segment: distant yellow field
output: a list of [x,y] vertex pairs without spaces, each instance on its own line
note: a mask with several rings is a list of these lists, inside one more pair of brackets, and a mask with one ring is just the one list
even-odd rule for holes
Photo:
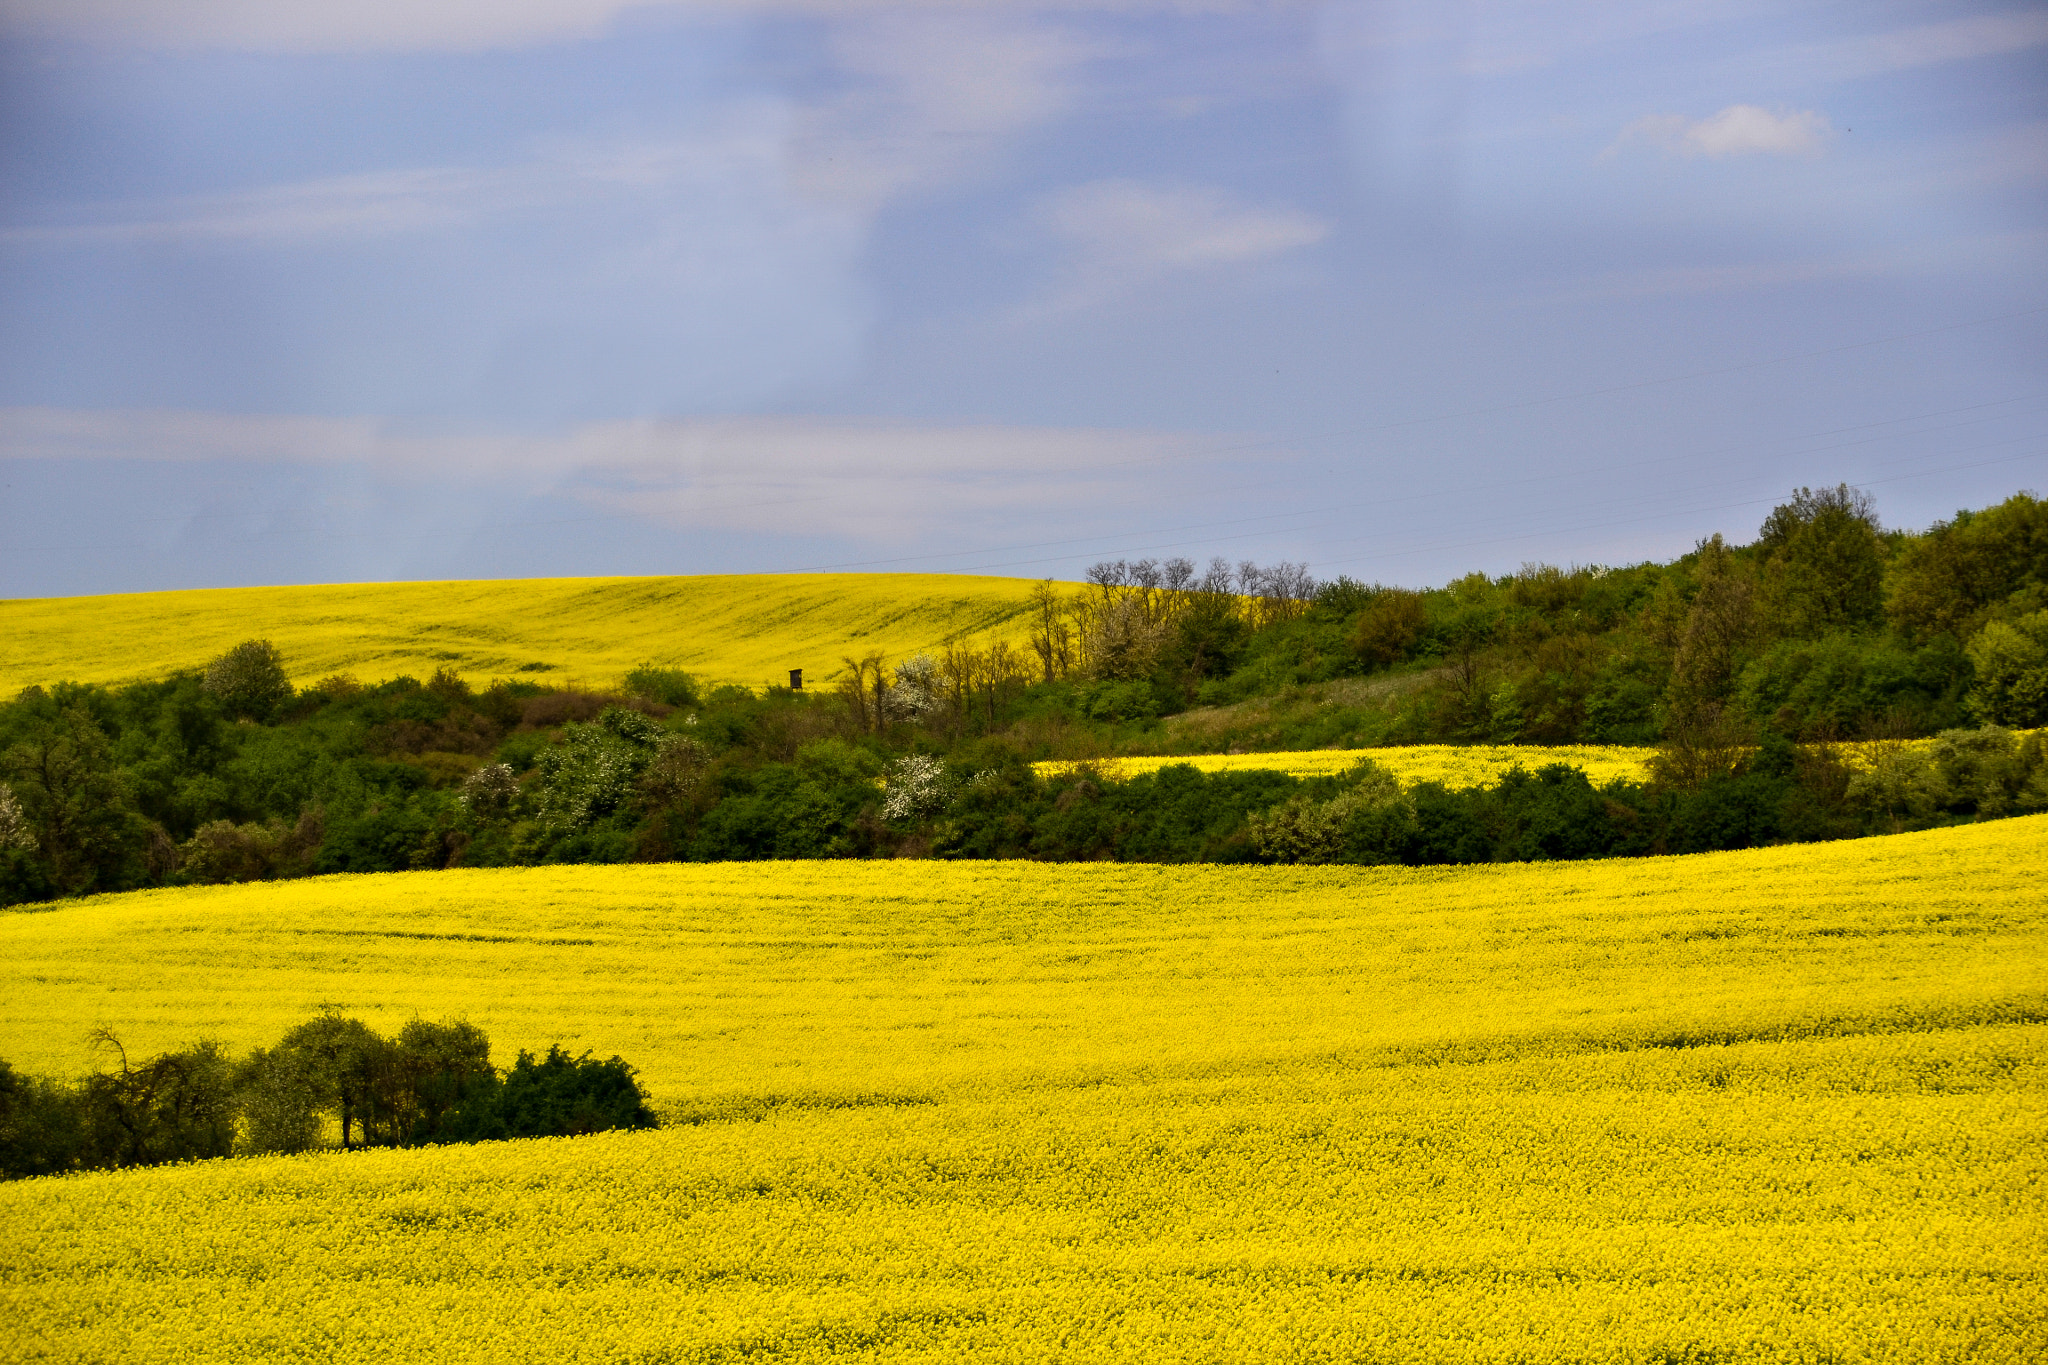
[[[1337,776],[1368,757],[1391,771],[1405,784],[1432,780],[1454,788],[1491,784],[1516,765],[1531,771],[1549,764],[1562,763],[1583,769],[1596,785],[1617,779],[1641,780],[1657,750],[1649,747],[1598,746],[1438,745],[1397,746],[1372,749],[1287,751],[1218,755],[1123,757],[1096,761],[1093,765],[1107,776],[1123,780],[1175,764],[1190,764],[1204,772],[1270,770],[1301,777]],[[1071,764],[1053,761],[1034,765],[1047,775],[1070,768]]]
[[78,1070],[94,1023],[152,1049],[208,1032],[246,1046],[327,1002],[391,1028],[412,1014],[464,1013],[489,1029],[501,1053],[555,1039],[636,1060],[677,1124],[659,1132],[436,1149],[249,1159],[0,1185],[0,1301],[10,1359],[80,1361],[372,1360],[406,1362],[815,1360],[1573,1362],[2035,1361],[2048,1356],[2048,1163],[2038,1138],[2048,1117],[2048,816],[1884,838],[1634,862],[1402,869],[800,863],[419,873],[125,895],[0,916],[0,1053],[31,1070]]
[[894,661],[953,635],[1022,637],[1021,616],[1032,580],[933,574],[795,574],[385,583],[244,588],[0,601],[0,694],[55,681],[116,682],[198,667],[242,640],[267,637],[281,649],[296,684],[348,670],[367,683],[407,673],[423,679],[444,665],[479,683],[500,675],[607,685],[638,663],[653,661],[693,671],[711,682],[782,683],[792,667],[819,681],[838,671],[841,654],[881,651]]
[[[1658,750],[1651,747],[1607,746],[1410,745],[1358,750],[1275,751],[1225,755],[1137,756],[1095,760],[1092,766],[1111,778],[1123,780],[1175,764],[1190,764],[1204,772],[1267,770],[1302,777],[1338,776],[1364,758],[1390,770],[1404,784],[1432,781],[1454,788],[1490,785],[1517,765],[1530,772],[1557,762],[1582,769],[1596,786],[1615,780],[1643,781]],[[1845,743],[1831,746],[1838,757],[1851,768],[1867,769],[1891,748],[1925,752],[1936,743],[1934,739]],[[1046,776],[1073,768],[1071,762],[1049,761],[1033,765]],[[2022,730],[2013,733],[2022,739],[2042,731]]]

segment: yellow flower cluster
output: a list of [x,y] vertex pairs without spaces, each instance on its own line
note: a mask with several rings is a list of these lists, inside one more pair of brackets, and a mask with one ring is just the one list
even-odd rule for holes
[[[1596,786],[1615,780],[1643,781],[1658,750],[1652,747],[1621,746],[1414,745],[1352,750],[1335,749],[1216,755],[1122,757],[1095,761],[1091,766],[1110,778],[1123,780],[1175,764],[1190,764],[1204,772],[1276,770],[1301,778],[1341,775],[1361,759],[1370,759],[1391,771],[1405,786],[1430,780],[1452,788],[1490,786],[1517,765],[1530,772],[1555,762],[1581,768]],[[1936,742],[1930,738],[1905,741],[1848,742],[1827,746],[1851,769],[1868,769],[1888,750],[1926,751]],[[1047,776],[1074,769],[1075,763],[1051,760],[1033,766]],[[2015,731],[2021,739],[2037,731]]]
[[[1215,755],[1125,757],[1096,761],[1092,766],[1109,778],[1127,779],[1174,764],[1190,764],[1204,772],[1275,770],[1299,777],[1339,776],[1362,759],[1370,759],[1391,771],[1406,785],[1430,780],[1454,788],[1490,785],[1516,765],[1531,771],[1555,762],[1582,768],[1596,785],[1617,779],[1642,780],[1657,749],[1631,746],[1544,746],[1435,744],[1348,750],[1335,749]],[[1070,770],[1074,764],[1052,761],[1034,765],[1043,775]]]
[[880,651],[893,660],[956,636],[1019,635],[1033,580],[929,574],[800,574],[388,583],[192,590],[97,597],[0,601],[0,695],[61,681],[110,683],[199,667],[243,640],[266,637],[279,648],[296,684],[303,685],[335,672],[351,672],[367,683],[408,673],[423,680],[445,666],[480,684],[500,675],[608,686],[636,664],[651,661],[697,673],[710,682],[783,683],[790,668],[803,668],[813,684],[839,669],[841,654]]
[[1882,838],[1670,859],[1426,869],[796,863],[404,874],[124,895],[0,917],[0,1053],[27,1070],[76,1070],[95,1022],[148,1049],[209,1033],[246,1046],[328,1002],[388,1029],[412,1013],[469,1015],[504,1049],[557,1039],[637,1061],[673,1124],[659,1133],[220,1162],[0,1186],[0,1306],[10,1358],[48,1360],[722,1361],[750,1354],[795,1360],[2024,1361],[2048,1357],[2042,1122],[2048,1118],[2048,816]]

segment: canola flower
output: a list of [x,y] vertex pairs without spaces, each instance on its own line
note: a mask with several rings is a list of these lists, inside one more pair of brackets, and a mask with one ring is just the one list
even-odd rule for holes
[[647,660],[697,673],[711,683],[785,682],[789,668],[803,668],[813,685],[839,669],[841,654],[880,651],[892,659],[907,656],[956,636],[978,643],[1019,634],[1033,580],[930,574],[794,574],[379,583],[219,589],[0,601],[0,694],[61,681],[114,683],[197,667],[250,637],[268,638],[279,648],[296,685],[346,671],[369,683],[407,674],[423,679],[444,666],[479,684],[502,675],[606,685]]
[[[1279,771],[1302,778],[1341,775],[1364,758],[1388,768],[1405,786],[1430,780],[1454,788],[1491,785],[1516,765],[1531,771],[1554,762],[1582,768],[1596,785],[1617,779],[1642,781],[1657,750],[1651,747],[1611,746],[1446,745],[1438,744],[1348,750],[1334,749],[1216,755],[1138,756],[1096,760],[1091,766],[1112,779],[1125,780],[1175,764],[1190,764],[1205,773],[1260,770]],[[1050,760],[1033,766],[1045,776],[1067,771],[1078,765]]]
[[[1434,781],[1452,789],[1491,786],[1517,765],[1528,772],[1556,762],[1583,769],[1595,786],[1616,780],[1643,781],[1651,775],[1649,765],[1660,751],[1650,746],[1413,745],[1349,750],[1336,749],[1174,756],[1131,756],[1092,761],[1092,767],[1113,780],[1125,780],[1175,764],[1189,764],[1204,772],[1268,770],[1303,778],[1341,775],[1364,758],[1390,770],[1404,785]],[[1868,770],[1890,751],[1927,752],[1937,741],[1927,740],[1846,742],[1825,746],[1851,770]],[[1044,776],[1071,771],[1079,765],[1064,761],[1047,761],[1033,765]],[[2012,733],[2021,739],[2041,731],[2019,730]]]
[[798,863],[401,874],[123,895],[0,916],[0,1054],[33,1071],[76,1065],[82,1029],[106,1021],[143,1048],[212,1033],[246,1045],[323,1001],[379,1021],[465,1012],[505,1047],[557,1038],[637,1060],[674,1124],[658,1133],[218,1162],[0,1186],[0,1298],[12,1358],[46,1360],[789,1360],[2028,1361],[2048,1354],[2041,1135],[2048,1064],[2048,816],[1848,842],[1629,862],[1407,869]]

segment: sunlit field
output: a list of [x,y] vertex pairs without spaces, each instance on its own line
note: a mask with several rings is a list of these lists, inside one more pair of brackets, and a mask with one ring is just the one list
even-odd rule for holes
[[[1430,780],[1454,788],[1489,785],[1517,765],[1531,771],[1554,762],[1581,768],[1596,785],[1617,779],[1643,781],[1656,748],[1623,746],[1429,745],[1348,750],[1334,749],[1175,756],[1136,756],[1097,760],[1091,765],[1108,777],[1124,780],[1176,764],[1190,764],[1204,772],[1273,770],[1304,778],[1341,775],[1365,757],[1387,768],[1406,785]],[[1068,762],[1050,761],[1034,765],[1048,775],[1076,766]]]
[[[1188,764],[1203,772],[1270,770],[1301,778],[1339,776],[1366,758],[1391,771],[1404,785],[1434,781],[1452,789],[1491,785],[1516,766],[1528,771],[1559,763],[1582,769],[1596,786],[1617,780],[1644,781],[1650,777],[1650,762],[1660,751],[1653,747],[1580,745],[1570,746],[1421,744],[1365,749],[1332,749],[1215,754],[1116,757],[1091,761],[1090,766],[1110,779],[1122,780],[1154,772],[1169,765]],[[1827,746],[1851,769],[1868,769],[1891,750],[1928,751],[1937,743],[1933,738],[1904,741],[1867,741]],[[1047,776],[1074,769],[1076,763],[1054,760],[1033,765]],[[2015,735],[2023,739],[2037,731],[2018,730]]]
[[953,636],[1018,635],[1031,580],[922,574],[794,574],[648,578],[546,579],[264,587],[0,601],[0,694],[61,681],[112,683],[198,667],[244,639],[267,638],[278,646],[299,685],[342,670],[368,683],[405,674],[423,679],[445,666],[480,684],[501,675],[552,683],[610,684],[634,665],[651,661],[696,672],[712,683],[786,683],[789,668],[803,668],[814,681],[838,669],[841,655],[880,651],[894,660]]
[[412,1015],[463,1014],[487,1028],[501,1054],[558,1040],[636,1061],[671,1126],[656,1133],[209,1163],[0,1186],[0,1298],[16,1359],[727,1360],[750,1354],[796,1359],[1590,1361],[2036,1360],[2048,1351],[2042,1144],[2048,1035],[2048,816],[1907,835],[1666,860],[1418,869],[816,863],[458,871],[138,893],[0,915],[0,1052],[26,1070],[76,1074],[98,1023],[145,1050],[212,1035],[246,1048],[329,1003],[389,1030]]

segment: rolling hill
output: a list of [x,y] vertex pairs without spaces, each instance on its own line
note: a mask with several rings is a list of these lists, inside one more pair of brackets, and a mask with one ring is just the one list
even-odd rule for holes
[[404,674],[424,678],[444,666],[479,684],[501,675],[602,686],[643,661],[683,668],[713,683],[783,683],[792,667],[819,681],[838,671],[841,655],[879,651],[895,660],[953,636],[1022,636],[1020,618],[1033,580],[933,574],[796,574],[384,583],[240,588],[0,601],[0,694],[61,681],[114,683],[198,667],[242,640],[266,637],[279,647],[297,685],[345,671],[368,683]]
[[391,1029],[412,1015],[464,1014],[489,1029],[501,1055],[557,1039],[637,1061],[671,1122],[660,1131],[442,1148],[254,1157],[0,1186],[0,1294],[21,1359],[154,1361],[321,1358],[427,1361],[829,1359],[1568,1361],[2029,1360],[2046,1351],[2041,1203],[2048,816],[1916,834],[1672,859],[1419,870],[829,863],[457,871],[139,893],[0,914],[0,1037],[17,1066],[77,1071],[94,1023],[150,1049],[209,1034],[246,1048],[327,1003]]

